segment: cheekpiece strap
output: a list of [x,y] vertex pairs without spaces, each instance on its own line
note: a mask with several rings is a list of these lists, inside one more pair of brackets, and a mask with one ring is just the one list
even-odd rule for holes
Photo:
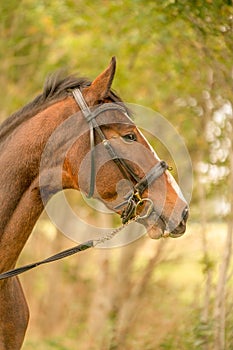
[[77,89],[72,90],[72,93],[77,103],[80,107],[83,114],[86,119],[88,120],[92,113],[83,96],[81,91],[77,87]]

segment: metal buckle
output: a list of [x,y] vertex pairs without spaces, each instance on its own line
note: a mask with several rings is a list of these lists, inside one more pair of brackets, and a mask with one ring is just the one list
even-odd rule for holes
[[133,195],[133,196],[136,200],[136,202],[140,203],[142,200],[141,196],[139,192],[140,191],[136,191]]

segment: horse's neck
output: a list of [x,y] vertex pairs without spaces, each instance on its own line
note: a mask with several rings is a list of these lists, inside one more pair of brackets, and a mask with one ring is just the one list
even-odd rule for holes
[[58,125],[70,115],[75,113],[75,105],[70,101],[63,101],[57,103],[40,113],[18,127],[6,141],[0,157],[0,197],[1,201],[0,220],[0,270],[13,267],[26,241],[43,209],[43,205],[40,194],[39,185],[39,172],[41,156],[45,146],[50,136]]
[[33,184],[29,186],[20,199],[15,208],[13,212],[10,216],[0,240],[0,250],[1,254],[0,267],[0,271],[7,270],[5,269],[13,268],[20,253],[35,224],[43,209],[43,204],[41,201],[38,191],[34,187],[33,189]]

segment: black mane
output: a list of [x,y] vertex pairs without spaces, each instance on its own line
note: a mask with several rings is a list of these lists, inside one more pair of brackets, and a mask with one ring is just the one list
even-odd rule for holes
[[87,79],[82,77],[78,78],[76,76],[72,75],[64,78],[60,72],[50,75],[46,80],[44,86],[43,92],[35,98],[35,99],[13,114],[2,123],[0,127],[0,142],[3,142],[9,134],[23,122],[29,119],[33,116],[46,108],[51,104],[66,97],[70,94],[69,90],[71,89],[83,87],[90,85],[90,81]]
[[[45,109],[50,105],[56,102],[65,98],[70,94],[70,90],[76,88],[81,88],[90,85],[91,83],[87,78],[81,77],[76,77],[74,74],[64,78],[63,73],[61,72],[57,72],[47,77],[44,85],[43,92],[39,95],[32,101],[13,114],[4,121],[0,126],[0,143],[4,142],[4,141],[10,134],[14,130],[20,125],[32,117],[36,114]],[[119,96],[111,90],[109,97],[113,102],[122,102]]]

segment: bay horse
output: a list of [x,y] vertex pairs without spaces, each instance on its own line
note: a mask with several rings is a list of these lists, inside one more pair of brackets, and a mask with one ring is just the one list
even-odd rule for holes
[[[50,76],[45,85],[43,92],[31,102],[3,122],[0,129],[0,196],[1,200],[0,223],[0,273],[15,267],[18,258],[35,224],[49,199],[56,193],[64,189],[80,190],[88,196],[99,200],[122,217],[125,222],[135,216],[135,206],[140,213],[148,202],[152,208],[146,216],[141,215],[141,222],[146,228],[151,238],[159,238],[166,234],[177,238],[185,232],[188,213],[188,207],[177,184],[169,172],[165,162],[161,161],[130,117],[130,113],[120,98],[111,89],[117,60],[113,57],[108,67],[91,82],[87,79],[70,76],[62,79],[59,75]],[[29,318],[28,307],[18,277],[0,280],[0,350],[19,350],[22,345]],[[131,191],[124,190],[124,186],[118,186],[124,179],[131,183]],[[44,152],[48,143],[52,145],[49,153]],[[96,172],[95,164],[102,164]],[[97,146],[101,147],[95,152]]]

